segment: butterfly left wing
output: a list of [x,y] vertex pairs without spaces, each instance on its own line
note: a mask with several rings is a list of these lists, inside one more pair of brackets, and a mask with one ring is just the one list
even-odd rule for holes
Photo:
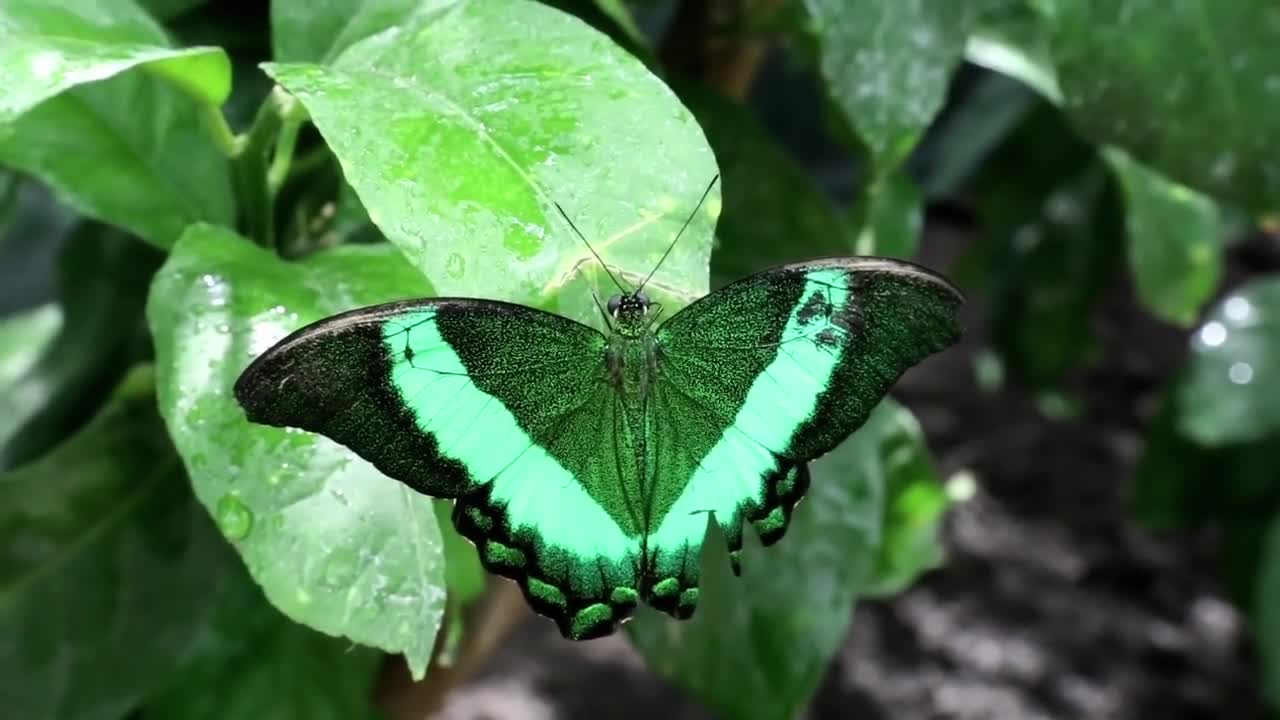
[[946,348],[960,337],[957,312],[962,300],[958,291],[938,275],[909,263],[875,258],[834,258],[782,266],[737,281],[699,300],[665,322],[657,331],[659,375],[650,400],[657,505],[645,544],[645,571],[655,579],[647,601],[680,617],[691,614],[696,604],[698,564],[708,513],[713,511],[728,540],[734,562],[741,547],[743,521],[750,523],[767,545],[784,535],[792,507],[808,487],[806,464],[831,450],[859,427],[904,371],[930,354]]
[[634,606],[639,594],[639,529],[608,500],[630,481],[617,475],[629,466],[617,462],[615,394],[606,381],[603,334],[561,316],[510,303],[462,299],[428,299],[371,307],[332,317],[297,331],[257,358],[236,382],[235,394],[252,422],[316,431],[352,449],[387,475],[426,495],[457,499],[454,518],[459,530],[475,543],[487,568],[517,580],[533,608],[557,621],[563,635],[579,638],[607,634]]

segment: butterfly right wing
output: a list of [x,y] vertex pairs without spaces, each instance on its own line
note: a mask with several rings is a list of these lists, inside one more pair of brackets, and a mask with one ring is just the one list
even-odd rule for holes
[[255,360],[236,383],[236,396],[253,422],[316,431],[350,448],[387,475],[426,495],[457,499],[453,518],[460,532],[474,542],[487,569],[517,580],[533,608],[555,620],[565,636],[579,638],[606,634],[635,606],[639,585],[639,530],[598,499],[623,483],[615,455],[616,395],[606,381],[603,357],[606,339],[593,329],[557,315],[514,304],[466,299],[426,299],[365,308],[323,320],[289,336]]

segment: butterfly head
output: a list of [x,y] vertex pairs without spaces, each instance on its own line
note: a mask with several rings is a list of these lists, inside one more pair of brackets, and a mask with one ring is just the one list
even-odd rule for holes
[[649,318],[650,312],[659,306],[650,300],[644,292],[639,291],[613,295],[607,303],[607,309],[615,327],[626,335],[630,331],[639,334],[647,328],[650,322]]

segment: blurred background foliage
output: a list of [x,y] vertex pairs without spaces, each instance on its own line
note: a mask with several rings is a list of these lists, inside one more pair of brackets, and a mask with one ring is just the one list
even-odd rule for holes
[[[509,584],[488,579],[447,520],[449,506],[409,495],[324,439],[247,425],[226,390],[250,358],[296,326],[358,304],[438,293],[507,298],[587,319],[601,275],[589,265],[558,276],[586,251],[557,225],[530,188],[553,192],[590,238],[605,238],[641,219],[650,226],[605,252],[624,274],[644,274],[714,169],[723,174],[718,225],[699,224],[657,278],[673,309],[718,285],[779,262],[832,253],[912,257],[953,278],[971,298],[961,394],[1027,400],[1042,419],[1034,433],[1129,419],[1143,433],[1120,494],[1140,533],[1197,538],[1248,634],[1249,692],[1280,707],[1280,163],[1280,6],[1265,0],[547,0],[276,1],[255,11],[202,0],[2,1],[0,19],[0,405],[0,697],[18,718],[423,717],[476,673],[524,616]],[[686,624],[643,613],[622,632],[652,671],[725,718],[849,717],[810,703],[845,641],[856,600],[897,597],[945,561],[943,519],[983,488],[964,462],[937,463],[911,405],[886,400],[864,429],[813,467],[814,485],[786,539],[767,551],[748,541],[742,578],[729,575],[721,547],[708,544],[702,609]],[[984,430],[961,419],[960,444]],[[501,225],[533,211],[523,231]]]

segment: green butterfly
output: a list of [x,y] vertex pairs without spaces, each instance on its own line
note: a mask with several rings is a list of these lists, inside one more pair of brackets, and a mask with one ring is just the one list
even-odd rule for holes
[[807,465],[853,433],[906,369],[959,340],[960,292],[939,276],[909,263],[877,258],[826,258],[776,267],[732,283],[696,301],[659,324],[657,306],[638,288],[614,296],[603,309],[609,333],[531,307],[483,299],[429,298],[366,307],[321,320],[288,336],[255,360],[237,381],[235,395],[253,422],[316,431],[350,448],[387,475],[428,496],[457,499],[453,519],[459,531],[474,542],[487,569],[518,581],[531,607],[555,621],[564,637],[583,640],[608,634],[643,601],[678,618],[689,618],[697,604],[700,554],[710,512],[728,540],[735,573],[746,522],[767,545],[779,539],[809,482]]

